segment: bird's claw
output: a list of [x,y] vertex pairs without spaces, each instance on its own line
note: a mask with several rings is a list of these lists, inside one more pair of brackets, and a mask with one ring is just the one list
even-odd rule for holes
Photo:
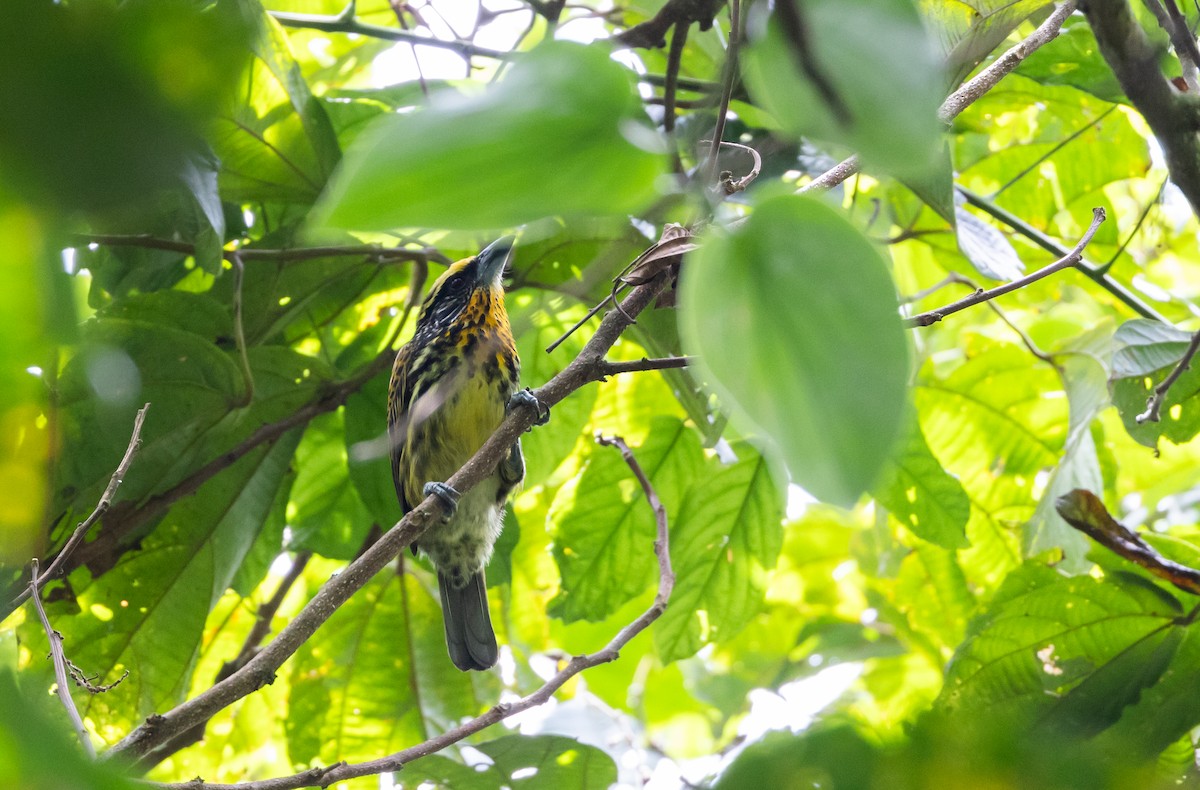
[[441,499],[446,506],[447,510],[444,520],[448,520],[453,517],[456,511],[461,494],[457,490],[445,483],[441,482],[426,482],[422,491],[425,496],[434,495]]
[[510,399],[507,406],[509,411],[518,406],[523,405],[529,405],[536,409],[537,415],[534,425],[545,425],[550,420],[550,410],[533,392],[530,388],[527,387],[514,393]]

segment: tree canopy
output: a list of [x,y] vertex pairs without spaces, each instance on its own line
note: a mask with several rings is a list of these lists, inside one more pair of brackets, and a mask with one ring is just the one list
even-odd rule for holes
[[[1200,225],[1200,7],[1169,0],[727,0],[388,2],[381,0],[27,0],[7,9],[0,44],[0,456],[0,785],[18,787],[246,787],[572,788],[621,786],[745,788],[1199,787],[1200,670],[1198,489]],[[502,660],[494,672],[459,673],[446,656],[433,568],[402,550],[445,511],[434,496],[403,518],[392,486],[386,427],[388,374],[433,277],[507,233],[518,234],[505,297],[527,385],[552,412],[548,425],[520,406],[450,483],[462,490],[482,480],[519,436],[528,468],[486,575]]]

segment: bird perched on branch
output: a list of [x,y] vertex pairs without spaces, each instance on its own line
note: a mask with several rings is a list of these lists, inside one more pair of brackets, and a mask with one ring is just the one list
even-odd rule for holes
[[397,352],[389,387],[388,425],[393,477],[401,508],[405,514],[431,493],[443,499],[450,510],[444,523],[432,525],[410,548],[423,551],[436,566],[449,655],[459,670],[486,670],[497,662],[498,649],[489,614],[484,570],[503,525],[505,499],[524,478],[525,468],[519,439],[491,475],[462,495],[444,482],[469,460],[501,423],[508,409],[519,400],[531,400],[543,411],[530,391],[518,389],[519,363],[504,303],[502,273],[514,239],[506,236],[487,247],[477,256],[456,262],[434,283],[422,306],[413,339]]

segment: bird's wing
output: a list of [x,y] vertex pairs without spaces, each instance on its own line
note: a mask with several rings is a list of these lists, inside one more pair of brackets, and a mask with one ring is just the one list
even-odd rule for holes
[[411,396],[408,369],[412,353],[412,343],[404,345],[398,352],[393,367],[389,386],[388,409],[388,432],[393,481],[397,494],[402,513],[408,513],[413,505],[406,500],[401,468],[406,442],[408,411]]

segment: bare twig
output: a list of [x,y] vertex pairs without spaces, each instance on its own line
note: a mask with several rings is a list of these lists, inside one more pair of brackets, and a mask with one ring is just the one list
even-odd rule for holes
[[645,612],[624,627],[600,651],[571,658],[566,665],[534,692],[514,702],[498,704],[483,714],[422,743],[380,759],[355,764],[339,763],[329,767],[312,769],[292,776],[233,784],[211,784],[196,780],[175,784],[145,783],[151,787],[173,790],[288,790],[316,785],[327,787],[337,782],[399,770],[418,759],[438,752],[509,717],[545,703],[568,681],[585,670],[616,660],[624,647],[663,614],[676,581],[670,564],[668,517],[664,506],[630,448],[620,437],[605,438],[597,435],[596,442],[618,448],[639,483],[655,515],[656,533],[654,549],[659,565],[659,584],[655,600]]
[[69,675],[61,635],[53,629],[41,601],[39,585],[41,581],[38,559],[34,558],[31,562],[31,577],[29,585],[30,594],[49,642],[50,656],[54,665],[57,686],[56,691],[86,752],[92,757],[97,755],[70,693]]
[[600,364],[599,370],[601,375],[606,376],[615,375],[623,373],[684,368],[694,364],[697,358],[686,356],[678,356],[653,359],[643,358],[639,360],[621,362],[605,361]]
[[706,187],[714,185],[716,181],[719,150],[722,141],[734,84],[739,73],[738,60],[741,39],[740,0],[730,0],[730,36],[726,54],[721,97],[707,162],[701,169],[705,179],[704,183]]
[[[1159,22],[1168,34],[1181,66],[1181,74],[1190,92],[1194,94],[1200,93],[1200,81],[1197,77],[1197,72],[1200,67],[1200,50],[1185,18],[1174,0],[1165,0],[1164,18],[1159,18]],[[1154,9],[1157,17],[1159,11],[1163,10],[1156,0],[1148,0],[1148,4]]]
[[[140,446],[142,429],[150,403],[146,403],[136,414],[130,441],[122,458],[95,508],[84,521],[79,524],[40,579],[40,584],[54,580],[62,570],[64,564],[85,538],[92,526],[107,512],[118,489],[127,474],[137,450]],[[27,599],[33,589],[33,584],[27,587],[9,604],[8,611],[12,611]]]
[[[114,759],[137,760],[158,751],[169,739],[207,719],[220,710],[273,680],[276,671],[345,601],[395,558],[401,549],[409,545],[431,525],[439,522],[447,507],[438,496],[428,496],[341,573],[329,580],[292,621],[242,668],[225,680],[163,715],[152,716],[112,748],[109,753]],[[635,316],[652,303],[667,283],[665,275],[633,288],[623,301],[624,311],[610,311],[577,357],[533,395],[545,407],[550,407],[587,383],[600,379],[604,356],[630,323],[626,314]],[[529,404],[513,407],[492,436],[459,471],[445,482],[464,494],[493,471],[521,434],[533,426],[541,410]],[[301,787],[303,783],[276,786]]]
[[920,327],[929,326],[940,321],[947,316],[958,312],[967,308],[1019,289],[1064,269],[1077,266],[1082,259],[1082,252],[1091,240],[1106,216],[1103,208],[1098,207],[1093,210],[1093,218],[1089,227],[1081,239],[1067,255],[1046,266],[1020,279],[986,290],[979,290],[967,297],[941,308],[914,316],[904,321],[907,327]]
[[1186,370],[1188,370],[1195,355],[1200,348],[1200,331],[1196,331],[1193,335],[1182,357],[1173,369],[1153,391],[1147,402],[1146,410],[1134,418],[1139,425],[1148,422],[1159,422],[1161,418],[1160,412],[1166,397],[1170,389]]
[[[760,154],[752,147],[728,141],[719,141],[718,147],[723,146],[731,147],[749,153],[754,163],[749,173],[741,178],[734,179],[731,173],[723,173],[718,185],[726,196],[745,190],[761,173],[762,162]],[[701,144],[709,143],[711,141],[703,140]],[[708,183],[715,183],[715,179]],[[715,145],[718,141],[712,141]]]
[[[1030,35],[1008,50],[975,76],[949,95],[939,108],[938,118],[947,124],[956,117],[968,106],[992,89],[995,85],[1035,51],[1056,37],[1065,21],[1074,11],[1077,5],[1076,0],[1068,0],[1056,8],[1054,12]],[[799,189],[799,193],[830,189],[860,171],[860,162],[857,156],[852,156]]]
[[664,110],[663,127],[665,132],[670,136],[674,132],[676,117],[676,82],[681,65],[682,52],[686,44],[690,22],[680,21],[675,24],[668,53],[666,72],[666,84],[664,88]]

